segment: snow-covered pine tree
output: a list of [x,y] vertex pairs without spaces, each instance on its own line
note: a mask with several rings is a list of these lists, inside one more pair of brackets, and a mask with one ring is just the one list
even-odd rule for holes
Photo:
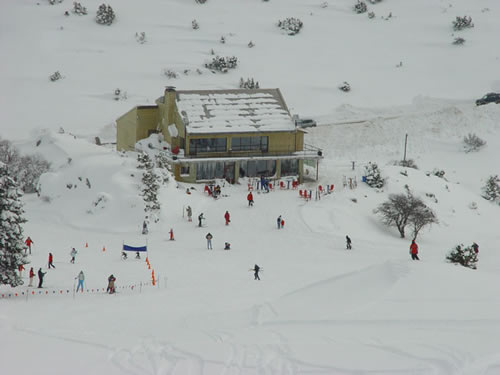
[[100,24],[107,25],[111,25],[113,22],[115,18],[115,14],[111,6],[105,4],[101,4],[98,9],[97,11],[96,18],[95,18],[97,23]]
[[497,174],[489,177],[484,187],[482,188],[483,192],[482,197],[487,200],[500,204],[500,179]]
[[381,177],[381,173],[376,163],[369,162],[369,164],[365,166],[365,172],[366,182],[370,187],[375,188],[382,188],[384,184],[385,180]]
[[159,188],[159,178],[156,174],[153,168],[149,168],[143,173],[142,180],[143,185],[141,193],[145,202],[145,210],[146,212],[160,209],[160,204],[157,196]]
[[145,152],[140,152],[137,157],[138,165],[137,167],[140,169],[150,169],[154,167],[154,164],[150,156]]
[[27,221],[23,216],[24,212],[20,198],[22,194],[14,180],[9,176],[7,166],[0,162],[0,284],[6,284],[15,287],[24,283],[18,274],[18,267],[28,263],[25,257],[24,252],[26,247],[23,238],[23,230],[21,225]]
[[473,269],[477,268],[476,264],[478,261],[477,255],[471,246],[466,247],[462,244],[459,244],[446,256],[446,260],[451,263],[459,264],[466,267]]

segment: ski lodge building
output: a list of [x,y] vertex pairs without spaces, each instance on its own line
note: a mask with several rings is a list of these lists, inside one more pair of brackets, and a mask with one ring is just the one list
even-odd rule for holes
[[161,97],[156,100],[156,105],[137,106],[117,119],[117,150],[134,150],[137,141],[147,138],[154,133],[161,133],[166,143],[166,151],[176,180],[186,182],[210,181],[221,177],[232,183],[237,182],[240,177],[260,177],[281,178],[294,175],[302,183],[306,163],[316,176],[310,176],[317,179],[317,168],[322,155],[321,150],[304,144],[305,131],[295,125],[279,89],[250,89],[177,91],[174,87],[169,86]]

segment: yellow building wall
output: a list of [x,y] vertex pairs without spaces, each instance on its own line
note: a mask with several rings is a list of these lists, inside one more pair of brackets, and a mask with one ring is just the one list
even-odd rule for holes
[[137,141],[136,135],[137,119],[137,112],[135,107],[128,112],[117,119],[117,151],[130,151],[134,149],[135,144]]
[[136,135],[137,140],[146,138],[150,135],[150,131],[156,131],[158,128],[158,107],[138,107],[137,110],[137,125],[138,123]]

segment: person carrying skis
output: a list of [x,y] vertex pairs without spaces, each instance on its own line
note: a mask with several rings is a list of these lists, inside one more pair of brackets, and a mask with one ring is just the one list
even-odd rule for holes
[[41,268],[39,268],[38,275],[39,281],[38,288],[42,288],[43,286],[43,282],[44,276],[46,273],[47,272],[43,273]]
[[280,229],[281,229],[281,222],[282,218],[280,214],[277,219],[277,228]]
[[253,196],[252,192],[249,192],[248,196],[247,194],[248,206],[253,206],[254,201],[253,200]]
[[254,271],[254,280],[260,280],[259,274],[260,268],[257,264],[255,264],[253,269],[250,269]]
[[349,236],[347,234],[346,236],[346,249],[352,249],[352,242]]
[[192,210],[190,206],[189,205],[186,209],[187,212],[188,222],[192,222]]
[[33,286],[32,283],[33,285],[33,280],[35,276],[35,273],[33,268],[32,266],[29,272],[29,285],[27,286],[31,287]]
[[72,248],[71,253],[70,251],[71,258],[70,263],[74,264],[75,262],[75,258],[77,254],[77,252],[75,248]]
[[115,284],[116,279],[112,273],[108,278],[108,282],[107,293],[108,291],[110,295],[111,294],[115,293],[115,287],[114,282]]
[[30,237],[28,236],[25,242],[25,243],[29,250],[29,254],[31,255],[31,245],[34,244],[34,243]]
[[206,235],[207,243],[207,249],[212,249],[212,239],[213,237],[211,233],[209,233]]
[[83,294],[84,281],[85,277],[83,271],[81,270],[75,279],[76,280],[77,278],[78,282],[78,285],[76,291],[77,293],[81,287],[81,291]]
[[418,246],[415,241],[416,240],[412,240],[412,242],[410,246],[410,252],[412,260],[419,260],[418,253]]
[[228,211],[226,211],[224,216],[225,220],[225,225],[229,225],[230,219],[230,215]]
[[53,265],[53,257],[52,253],[49,253],[48,262],[48,268],[50,269],[51,267],[54,268],[56,267]]
[[479,247],[477,243],[473,242],[472,247],[475,253],[478,254],[479,250]]

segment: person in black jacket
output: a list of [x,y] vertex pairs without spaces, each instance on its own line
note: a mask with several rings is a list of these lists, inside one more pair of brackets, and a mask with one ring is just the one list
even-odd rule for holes
[[260,280],[259,274],[260,268],[256,263],[253,269],[254,273],[254,280]]
[[349,236],[347,234],[346,236],[346,249],[352,249],[352,242]]
[[38,275],[39,281],[38,288],[42,288],[43,281],[44,275],[47,273],[42,272],[42,270],[43,269],[39,268]]

